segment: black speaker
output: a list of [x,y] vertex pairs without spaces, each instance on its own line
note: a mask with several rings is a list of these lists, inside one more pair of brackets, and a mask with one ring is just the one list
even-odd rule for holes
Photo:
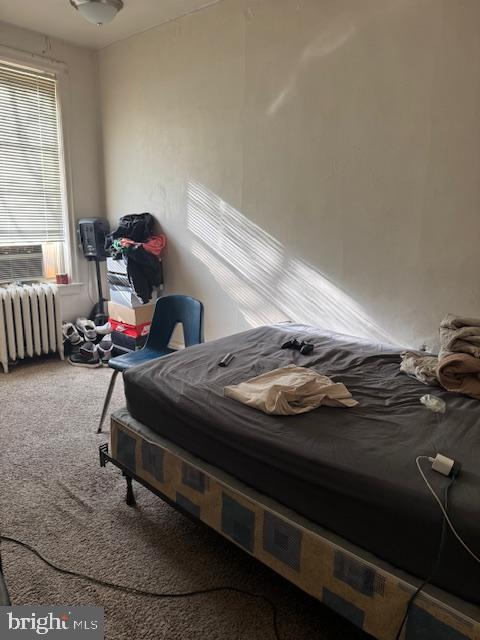
[[79,245],[86,259],[89,260],[103,261],[106,259],[105,244],[105,237],[109,231],[109,225],[108,220],[101,218],[83,218],[78,221],[78,229]]

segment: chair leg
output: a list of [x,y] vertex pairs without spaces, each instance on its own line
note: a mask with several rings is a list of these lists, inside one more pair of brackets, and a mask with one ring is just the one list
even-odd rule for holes
[[96,434],[101,433],[103,424],[110,404],[111,399],[115,384],[116,378],[119,372],[118,370],[114,370],[112,377],[110,381],[106,396],[104,403],[100,420]]

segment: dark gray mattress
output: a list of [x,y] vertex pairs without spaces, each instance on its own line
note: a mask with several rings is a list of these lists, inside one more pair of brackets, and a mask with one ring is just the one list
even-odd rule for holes
[[[442,515],[417,472],[415,461],[417,455],[435,455],[438,451],[461,462],[464,469],[450,492],[450,515],[462,537],[475,552],[480,554],[480,402],[425,385],[399,372],[400,350],[342,335],[289,325],[260,328],[194,347],[126,371],[125,383],[128,411],[138,420],[195,455],[220,468],[290,508],[415,576],[426,577],[433,567],[441,531]],[[352,409],[322,407],[303,416],[269,416],[222,396],[224,386],[234,384],[289,363],[310,367],[346,385],[360,405]],[[432,583],[479,605],[480,601],[480,566],[470,558],[448,532],[441,567]],[[315,352],[308,357],[279,346],[293,335],[303,336],[315,343]],[[428,391],[445,399],[448,408],[444,415],[433,414],[418,401]],[[442,493],[448,480],[429,470],[429,476],[438,493]],[[229,351],[237,355],[228,368],[218,368],[218,361]]]

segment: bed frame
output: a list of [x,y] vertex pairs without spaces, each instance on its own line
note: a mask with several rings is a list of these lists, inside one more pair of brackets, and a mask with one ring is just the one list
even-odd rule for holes
[[[125,477],[127,486],[126,501],[129,506],[136,504],[131,480],[136,481],[188,517],[204,523],[310,595],[314,597],[378,640],[395,640],[406,611],[407,604],[421,581],[397,569],[254,490],[219,469],[208,464],[143,426],[132,418],[125,409],[111,415],[111,454],[107,443],[99,447],[101,467],[111,463],[120,469]],[[417,597],[411,609],[401,637],[407,640],[480,640],[480,608],[429,585]]]

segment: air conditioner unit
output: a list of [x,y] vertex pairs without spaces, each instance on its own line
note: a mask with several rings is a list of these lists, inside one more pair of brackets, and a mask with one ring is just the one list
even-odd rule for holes
[[22,246],[0,246],[0,283],[21,282],[38,280],[43,278],[43,256],[42,245],[26,245]]

